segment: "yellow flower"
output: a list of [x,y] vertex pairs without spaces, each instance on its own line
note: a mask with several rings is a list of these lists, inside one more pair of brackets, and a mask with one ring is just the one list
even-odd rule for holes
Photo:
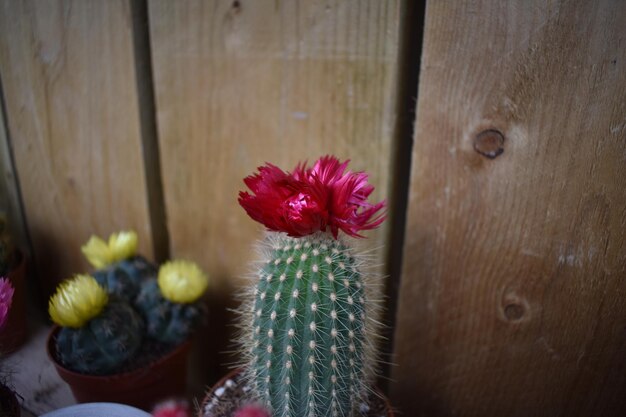
[[81,327],[90,320],[98,315],[108,303],[108,295],[92,276],[86,275],[76,275],[73,279],[65,281],[59,285],[56,292],[49,300],[49,314],[53,322],[61,326],[77,328]]
[[136,232],[132,231],[121,231],[123,232],[113,234],[109,237],[108,244],[102,239],[96,236],[91,236],[88,242],[80,248],[83,253],[91,264],[97,269],[103,268],[113,263],[132,257],[136,252],[138,244],[138,238]]
[[177,261],[171,261],[164,264],[160,267],[158,275],[158,284],[163,295],[167,299],[173,302],[180,303],[191,303],[197,300],[204,292],[208,285],[208,278],[196,264],[188,261],[179,260]]

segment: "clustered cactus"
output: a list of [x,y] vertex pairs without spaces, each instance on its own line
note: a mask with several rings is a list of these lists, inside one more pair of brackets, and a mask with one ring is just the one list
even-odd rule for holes
[[171,261],[158,269],[143,258],[135,255],[138,239],[134,232],[124,232],[110,236],[108,244],[93,236],[82,249],[90,262],[99,269],[92,275],[79,275],[60,284],[49,303],[50,318],[61,327],[56,337],[56,354],[60,363],[69,369],[86,374],[103,375],[115,373],[127,366],[140,351],[143,343],[150,340],[171,346],[175,346],[185,341],[203,318],[205,310],[200,298],[206,289],[208,282],[207,278],[195,264],[185,261]]
[[259,173],[244,180],[255,195],[240,193],[240,203],[252,218],[261,222],[270,230],[262,244],[261,266],[242,312],[242,353],[245,359],[246,375],[253,392],[253,400],[267,407],[274,417],[296,417],[357,416],[370,391],[376,365],[377,315],[379,306],[366,256],[358,254],[349,240],[338,236],[339,231],[358,238],[361,230],[374,228],[384,220],[384,215],[377,214],[386,203],[370,204],[365,201],[373,189],[364,173],[344,172],[348,162],[341,163],[333,157],[323,157],[310,170],[301,164],[291,173],[285,173],[271,164],[259,168]]

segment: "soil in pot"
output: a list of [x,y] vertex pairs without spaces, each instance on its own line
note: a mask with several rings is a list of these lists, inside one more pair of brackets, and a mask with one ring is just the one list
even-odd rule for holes
[[175,396],[182,396],[186,395],[187,365],[188,352],[191,346],[190,340],[172,349],[156,360],[148,361],[144,358],[151,356],[148,352],[153,353],[155,349],[164,349],[155,345],[143,345],[144,351],[137,355],[137,361],[127,364],[124,372],[110,375],[86,375],[67,369],[56,360],[55,341],[56,335],[60,329],[55,326],[48,337],[47,346],[48,356],[53,363],[59,375],[70,387],[74,396],[78,402],[112,402],[126,404],[146,410],[150,410],[158,401]]
[[[203,401],[198,413],[198,417],[232,417],[237,409],[250,402],[249,395],[252,388],[247,385],[242,377],[242,373],[241,369],[237,369],[228,374],[221,380],[208,392]],[[387,399],[381,394],[376,395],[374,394],[370,396],[368,403],[361,404],[359,417],[394,417],[394,413],[389,404]]]
[[7,276],[15,290],[12,305],[5,325],[0,332],[0,351],[4,355],[14,352],[23,345],[27,338],[28,330],[28,326],[26,316],[26,258],[20,251],[16,251],[16,257],[15,266],[8,272]]

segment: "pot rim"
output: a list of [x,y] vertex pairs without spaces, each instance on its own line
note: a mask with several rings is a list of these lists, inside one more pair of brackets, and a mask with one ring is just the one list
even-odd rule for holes
[[[198,417],[204,417],[203,411],[215,390],[220,387],[224,385],[226,380],[232,379],[239,374],[244,371],[244,368],[240,367],[231,370],[227,373],[207,391],[202,400],[198,413]],[[387,417],[395,417],[395,413],[389,402],[389,399],[376,387],[374,387],[374,391],[375,395],[381,399],[385,403],[385,407],[387,411]]]
[[152,416],[148,413],[135,407],[124,404],[105,402],[93,402],[73,405],[52,411],[41,416],[42,417],[75,417],[88,415],[92,417],[112,417],[113,415],[117,415],[121,417],[148,417]]
[[54,347],[54,341],[62,326],[54,324],[49,332],[46,343],[46,352],[48,357],[58,370],[62,370],[64,373],[73,377],[83,378],[87,380],[97,381],[123,379],[137,377],[146,372],[146,370],[160,365],[165,362],[170,358],[190,349],[192,341],[191,337],[171,350],[166,354],[151,362],[143,366],[133,370],[124,372],[120,372],[107,375],[98,375],[86,374],[74,371],[67,368],[58,361],[55,356],[56,350]]

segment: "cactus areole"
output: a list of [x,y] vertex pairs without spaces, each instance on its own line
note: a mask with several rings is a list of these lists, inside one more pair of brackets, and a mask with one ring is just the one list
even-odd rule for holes
[[339,235],[340,230],[351,237],[361,237],[360,231],[377,227],[385,218],[383,211],[385,201],[370,205],[366,200],[374,188],[367,183],[367,174],[346,172],[347,161],[342,163],[329,155],[317,161],[311,169],[302,164],[289,174],[270,164],[259,168],[259,173],[244,180],[253,193],[241,192],[238,200],[252,218],[262,223],[270,230],[261,245],[263,258],[242,314],[243,320],[242,348],[248,377],[256,400],[270,409],[275,417],[290,417],[355,416],[368,395],[376,363],[375,343],[377,338],[376,317],[378,305],[370,282],[372,277],[364,256],[358,254],[350,245],[350,240]]

